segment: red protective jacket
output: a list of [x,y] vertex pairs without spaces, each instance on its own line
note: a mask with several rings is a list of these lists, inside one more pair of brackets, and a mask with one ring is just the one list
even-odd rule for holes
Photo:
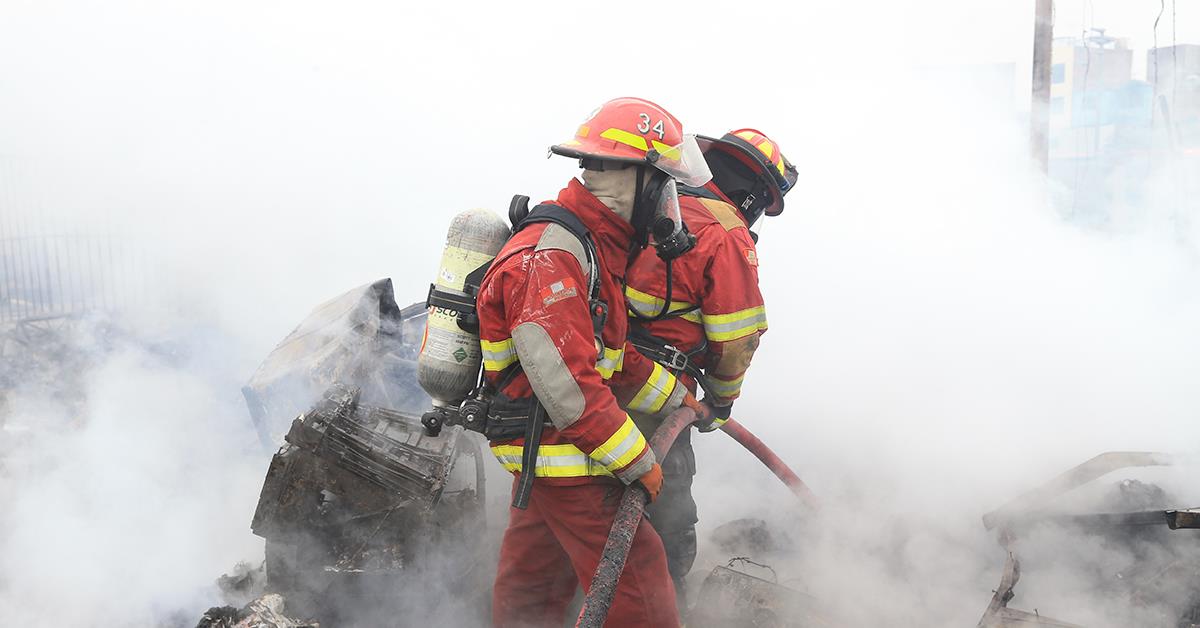
[[[706,348],[692,358],[703,369],[717,399],[711,400],[717,405],[729,405],[739,396],[743,379],[761,335],[767,328],[764,303],[758,284],[756,248],[745,221],[735,207],[723,201],[691,196],[680,196],[682,217],[697,240],[696,247],[673,262],[673,282],[671,311],[694,310],[677,317],[646,323],[632,322],[684,352],[691,353],[707,344]],[[624,371],[617,384],[622,393],[621,398],[629,409],[649,413],[673,410],[680,397],[673,375],[661,366],[627,352]],[[626,296],[630,307],[645,315],[653,315],[660,311],[665,297],[665,264],[651,248],[641,252],[627,272]],[[689,377],[684,376],[687,387],[695,389]]]
[[[477,302],[486,379],[497,385],[515,364],[520,370],[499,392],[510,399],[526,399],[536,393],[554,427],[546,427],[539,449],[536,476],[558,484],[581,484],[616,477],[628,485],[649,470],[656,460],[644,437],[620,406],[606,382],[621,368],[627,329],[623,308],[622,283],[634,229],[597,199],[577,180],[572,180],[554,202],[575,214],[588,228],[596,245],[601,285],[600,296],[611,309],[601,333],[602,346],[595,340],[589,308],[589,281],[584,250],[575,236],[558,224],[536,223],[524,228],[504,245],[483,280]],[[520,474],[523,438],[492,442],[492,451],[506,468]]]

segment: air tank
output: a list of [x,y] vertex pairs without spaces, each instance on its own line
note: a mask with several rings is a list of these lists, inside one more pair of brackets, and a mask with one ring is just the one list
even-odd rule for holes
[[[432,398],[435,406],[456,406],[470,393],[477,383],[482,357],[477,328],[467,324],[468,331],[459,324],[462,315],[450,309],[430,305],[424,338],[417,362],[418,382]],[[511,234],[507,224],[493,212],[483,209],[472,209],[456,215],[451,222],[435,283],[437,289],[473,303],[475,298],[466,292],[464,285],[469,274],[490,263]]]

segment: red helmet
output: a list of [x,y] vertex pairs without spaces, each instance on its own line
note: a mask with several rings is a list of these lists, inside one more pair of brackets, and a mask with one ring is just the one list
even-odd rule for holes
[[624,97],[608,101],[595,110],[578,128],[574,138],[550,147],[552,153],[575,158],[653,165],[686,185],[699,186],[711,179],[711,174],[693,135],[684,135],[679,120],[657,104],[641,98]]
[[795,184],[798,178],[798,171],[784,156],[778,145],[761,132],[753,129],[739,129],[729,132],[719,139],[699,136],[698,142],[714,172],[712,184],[737,204],[749,223],[753,224],[762,214],[773,216],[779,215],[784,209],[784,196]]

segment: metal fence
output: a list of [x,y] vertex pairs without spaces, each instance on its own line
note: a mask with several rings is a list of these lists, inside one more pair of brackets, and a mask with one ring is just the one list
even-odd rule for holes
[[75,316],[93,312],[111,312],[128,308],[144,301],[151,269],[144,249],[132,245],[133,241],[100,221],[94,220],[87,227],[46,206],[53,205],[60,209],[65,200],[48,201],[47,192],[56,181],[56,177],[40,172],[36,164],[0,155],[0,327],[23,322]]
[[111,311],[124,308],[144,293],[145,256],[127,246],[122,239],[110,234],[81,233],[64,224],[55,224],[49,220],[0,210],[0,323],[42,318],[69,316],[98,311]]

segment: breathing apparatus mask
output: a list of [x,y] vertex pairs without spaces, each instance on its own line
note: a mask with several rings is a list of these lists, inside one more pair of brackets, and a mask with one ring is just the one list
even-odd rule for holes
[[[660,320],[680,313],[670,311],[673,283],[673,261],[696,246],[696,237],[688,231],[682,217],[676,180],[662,171],[637,165],[638,170],[637,177],[637,188],[632,221],[638,240],[643,246],[650,245],[654,247],[658,257],[665,262],[665,283],[666,297],[660,310],[653,316],[642,315],[636,308],[627,306],[628,311],[637,319],[645,321]],[[641,247],[631,250],[629,263],[633,262]]]
[[668,262],[691,250],[696,244],[696,237],[689,233],[682,219],[677,185],[674,179],[657,170],[650,171],[649,180],[644,181],[646,168],[638,167],[644,172],[638,172],[638,194],[635,201],[633,216],[633,223],[641,243],[645,245],[652,245],[660,259]]

